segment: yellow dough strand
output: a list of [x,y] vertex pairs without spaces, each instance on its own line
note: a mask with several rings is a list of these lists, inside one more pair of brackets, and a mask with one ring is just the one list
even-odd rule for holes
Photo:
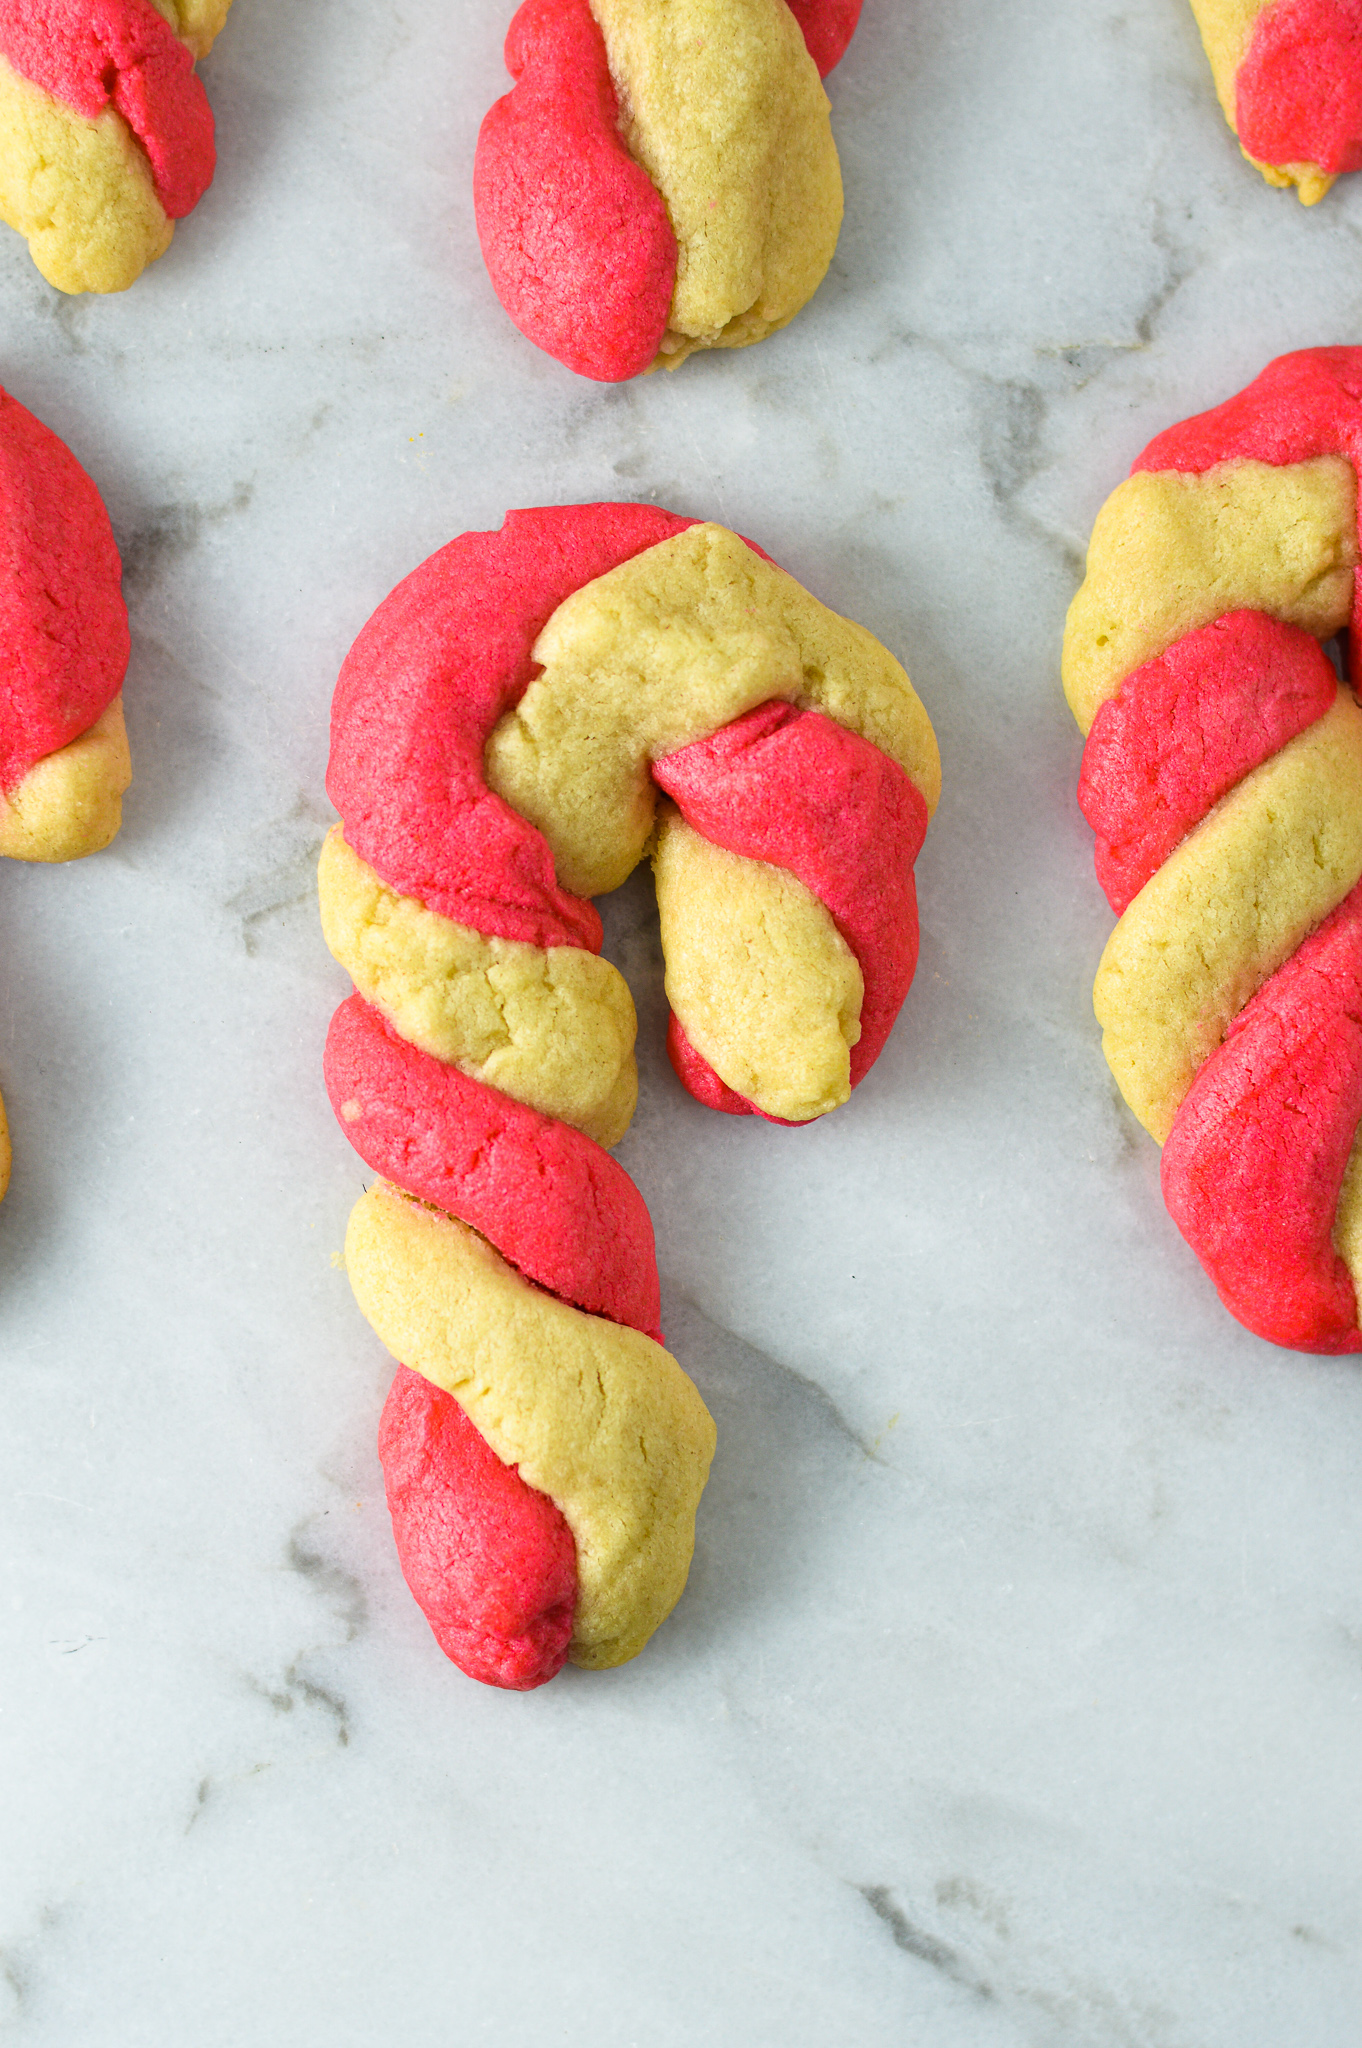
[[681,1596],[693,1551],[695,1514],[714,1451],[714,1425],[696,1390],[668,1351],[633,1329],[585,1313],[533,1288],[472,1229],[381,1182],[356,1204],[346,1235],[346,1268],[359,1306],[389,1351],[456,1398],[497,1455],[558,1505],[577,1543],[578,1591],[570,1660],[589,1669],[617,1665],[636,1655]]
[[29,862],[61,863],[104,849],[120,831],[121,799],[131,780],[131,766],[121,696],[115,698],[94,724],[67,745],[38,761],[7,796],[0,794],[0,854]]
[[327,945],[363,994],[410,1043],[526,1104],[576,1127],[607,1147],[619,1141],[632,1117],[637,1095],[635,1006],[623,977],[606,961],[575,946],[541,947],[482,935],[386,888],[372,869],[349,848],[338,825],[327,836],[318,870],[322,923]]
[[788,871],[720,849],[689,828],[672,805],[661,807],[653,857],[669,1001],[689,1040],[727,1084],[771,1116],[805,1123],[849,1099],[849,1051],[859,1038],[863,981],[861,969],[824,905]]
[[112,108],[88,119],[15,72],[0,56],[0,217],[27,238],[34,262],[48,282],[65,293],[123,291],[169,247],[174,229],[157,196],[149,164],[136,139]]
[[842,186],[826,95],[795,18],[781,0],[592,0],[592,11],[603,33],[627,146],[663,198],[678,244],[677,281],[657,364],[673,368],[696,348],[745,346],[784,326],[815,292],[832,259],[842,218]]

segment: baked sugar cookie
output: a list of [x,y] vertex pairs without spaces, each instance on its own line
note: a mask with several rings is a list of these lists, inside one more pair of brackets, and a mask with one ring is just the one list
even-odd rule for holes
[[841,178],[820,76],[837,62],[857,25],[858,0],[632,0],[524,0],[506,36],[506,63],[517,85],[489,111],[480,133],[473,179],[478,232],[493,287],[521,332],[569,368],[600,381],[619,381],[659,366],[674,368],[696,349],[743,346],[783,327],[813,294],[831,262],[842,215]]
[[[12,397],[0,390],[0,638],[5,686],[0,693],[0,853],[24,861],[63,862],[103,849],[120,829],[122,793],[131,778],[120,693],[130,651],[127,618],[121,594],[121,564],[105,510],[95,486],[65,445]],[[9,1181],[9,1140],[0,1108],[0,1195]]]
[[636,1655],[683,1590],[714,1432],[698,1393],[663,1345],[651,1222],[640,1195],[606,1149],[625,1132],[636,1098],[634,1005],[621,975],[600,957],[601,922],[588,897],[615,888],[649,852],[657,875],[675,1070],[693,1096],[727,1112],[802,1124],[842,1102],[881,1049],[914,972],[918,935],[912,868],[940,783],[931,724],[898,663],[869,634],[826,609],[738,535],[646,506],[592,505],[511,513],[499,533],[466,534],[426,562],[381,604],[347,658],[335,693],[329,790],[342,819],[324,846],[320,876],[323,932],[357,989],[334,1017],[325,1060],[329,1095],[350,1141],[382,1179],[355,1208],[345,1258],[358,1303],[400,1365],[379,1437],[394,1528],[405,1574],[444,1649],[473,1677],[521,1690],[550,1679],[565,1660],[600,1668]]
[[232,0],[5,0],[0,0],[0,217],[27,237],[33,259],[48,282],[66,293],[121,291],[170,245],[174,222],[191,212],[211,181],[215,167],[214,118],[194,67],[222,27]]
[[1313,204],[1327,192],[1337,176],[1362,167],[1362,7],[1357,0],[1191,0],[1212,67],[1218,98],[1245,155],[1273,186],[1295,186],[1302,203]]
[[1157,437],[1101,511],[1065,632],[1064,681],[1070,704],[1087,737],[1079,800],[1097,835],[1097,872],[1120,919],[1104,953],[1094,992],[1107,1057],[1128,1104],[1164,1149],[1162,1182],[1169,1209],[1234,1315],[1260,1335],[1296,1349],[1330,1353],[1362,1350],[1358,1319],[1362,1234],[1362,711],[1320,645],[1358,626],[1358,465],[1362,458],[1362,349],[1310,350],[1278,359],[1238,397]]

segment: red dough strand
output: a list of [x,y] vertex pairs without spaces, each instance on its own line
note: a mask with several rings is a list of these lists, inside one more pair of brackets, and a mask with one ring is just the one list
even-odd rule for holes
[[1119,916],[1183,838],[1234,785],[1330,708],[1338,688],[1334,670],[1311,635],[1260,613],[1243,611],[1224,615],[1209,626],[1189,633],[1160,656],[1131,672],[1093,720],[1083,758],[1078,801],[1097,838],[1095,861],[1098,879]]
[[577,1131],[426,1055],[400,1037],[357,993],[337,1010],[330,1026],[324,1064],[329,1099],[351,1143],[370,1166],[423,1200],[465,1220],[532,1282],[590,1313],[631,1325],[661,1343],[659,1289],[652,1228],[646,1205],[628,1176],[601,1147]]
[[214,119],[190,53],[149,0],[7,0],[0,17],[0,51],[15,71],[90,120],[113,106],[137,138],[148,158],[158,198],[169,219],[189,214],[211,182],[215,167]]
[[1248,50],[1235,79],[1236,127],[1241,143],[1251,157],[1266,164],[1313,163],[1332,176],[1362,168],[1362,0],[1276,0],[1257,17]]
[[334,698],[327,792],[345,822],[346,841],[391,888],[458,922],[492,935],[542,946],[571,943],[599,953],[602,928],[593,906],[559,888],[543,836],[486,787],[483,751],[495,723],[516,704],[536,672],[530,651],[551,614],[575,589],[695,523],[646,505],[607,504],[546,508],[510,513],[499,532],[465,534],[431,557],[392,591],[360,633],[342,669]]
[[572,1633],[577,1587],[576,1550],[570,1529],[556,1505],[497,1457],[451,1395],[399,1365],[380,1421],[379,1448],[395,1542],[405,1578],[446,1655],[474,1679],[506,1689],[530,1690],[552,1679],[565,1663]]
[[494,289],[513,321],[530,340],[577,373],[601,381],[622,381],[645,371],[657,353],[666,329],[677,267],[677,243],[662,200],[644,170],[630,157],[620,134],[618,106],[600,31],[585,0],[526,0],[510,24],[504,58],[517,86],[491,108],[480,130],[474,169],[474,201],[479,239]]
[[0,662],[0,789],[8,793],[40,759],[69,743],[92,725],[119,692],[129,659],[129,632],[121,591],[121,566],[106,511],[93,483],[64,444],[10,395],[0,391]]
[[[881,1052],[916,971],[918,927],[913,865],[928,828],[927,804],[902,770],[876,746],[822,714],[773,700],[702,740],[653,763],[654,780],[674,799],[687,822],[707,839],[733,853],[786,868],[823,902],[861,967],[864,984],[860,1039],[850,1052],[850,1081],[854,1088]],[[688,1091],[711,1106],[737,1114],[754,1114],[754,1106],[718,1080],[673,1018],[668,1043],[673,1065]]]
[[1347,1267],[1333,1248],[1331,1233],[1347,1161],[1362,1115],[1362,883],[1239,1013],[1222,1045],[1203,1065],[1179,1111],[1163,1154],[1162,1185],[1170,1212],[1232,1313],[1252,1331],[1279,1345],[1328,1354],[1362,1351],[1355,1292]]

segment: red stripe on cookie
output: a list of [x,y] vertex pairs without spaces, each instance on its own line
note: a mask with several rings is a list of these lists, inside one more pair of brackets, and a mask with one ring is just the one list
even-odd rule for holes
[[370,1166],[414,1195],[470,1224],[530,1281],[584,1310],[633,1327],[661,1342],[659,1288],[652,1226],[646,1205],[628,1175],[602,1148],[573,1128],[528,1107],[419,1051],[393,1031],[376,1009],[354,994],[332,1018],[324,1058],[325,1079],[333,1108],[350,1142]]
[[64,746],[90,727],[118,694],[127,666],[130,646],[126,611],[121,594],[121,565],[105,508],[93,482],[63,443],[10,395],[0,390],[0,789],[9,792],[42,757]]
[[1332,453],[1343,455],[1357,467],[1362,458],[1362,348],[1337,347],[1299,351],[1277,358],[1249,385],[1225,403],[1171,427],[1154,438],[1132,466],[1132,472],[1167,470],[1200,473],[1227,459],[1244,458],[1281,466]]
[[90,120],[113,106],[133,132],[149,160],[157,194],[166,215],[175,220],[189,214],[211,182],[215,167],[214,119],[190,53],[149,0],[7,0],[0,15],[0,51],[15,71]]
[[840,60],[855,33],[861,10],[862,0],[786,0],[799,25],[807,47],[821,75],[826,77]]
[[1235,81],[1236,127],[1241,144],[1255,160],[1275,165],[1309,162],[1333,176],[1362,168],[1362,0],[1276,0],[1259,14]]
[[667,326],[677,266],[677,244],[662,198],[625,147],[603,39],[586,0],[525,0],[512,22],[505,46],[505,63],[518,84],[489,110],[480,130],[474,168],[474,202],[479,239],[494,289],[513,321],[530,340],[580,375],[618,382],[643,372],[656,356]]
[[498,1458],[452,1396],[399,1365],[382,1414],[378,1445],[394,1538],[403,1574],[444,1652],[469,1676],[504,1689],[531,1690],[555,1676],[565,1662],[571,1638],[577,1591],[576,1551],[571,1531],[557,1506]]
[[1130,672],[1093,720],[1083,758],[1078,801],[1096,836],[1096,876],[1119,916],[1180,841],[1237,782],[1331,708],[1338,688],[1334,670],[1310,634],[1254,611],[1238,611],[1188,634],[1155,659]]
[[[913,864],[929,824],[926,802],[900,767],[873,744],[824,715],[775,700],[653,764],[654,780],[674,799],[687,822],[706,839],[737,854],[787,869],[824,904],[860,964],[864,983],[860,1040],[850,1051],[850,1080],[853,1088],[878,1057],[911,984],[919,948]],[[753,1107],[715,1077],[717,1092],[698,1072],[707,1065],[678,1025],[668,1033],[673,1065],[690,1092],[730,1113],[751,1113]]]
[[1237,1016],[1222,1046],[1204,1062],[1178,1114],[1163,1154],[1162,1181],[1166,1205],[1232,1314],[1258,1335],[1291,1348],[1329,1354],[1362,1351],[1354,1287],[1346,1265],[1333,1248],[1331,1233],[1347,1161],[1362,1115],[1362,888],[1360,884]]
[[601,921],[590,904],[559,888],[544,837],[485,785],[482,753],[494,725],[518,701],[536,672],[530,652],[553,611],[577,588],[695,523],[650,506],[602,503],[511,512],[499,532],[464,534],[427,560],[384,600],[358,637],[343,666],[333,701],[328,793],[344,821],[346,840],[390,888],[482,933],[543,946],[571,944],[600,951]]

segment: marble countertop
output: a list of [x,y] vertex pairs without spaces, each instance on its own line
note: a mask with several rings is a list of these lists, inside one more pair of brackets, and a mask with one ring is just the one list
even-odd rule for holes
[[[518,339],[490,293],[473,238],[468,167],[479,117],[500,91],[508,0],[240,1],[204,73],[219,121],[218,180],[163,262],[122,298],[65,300],[42,283],[16,236],[0,240],[0,379],[68,441],[103,488],[123,550],[135,648],[125,696],[137,777],[115,847],[81,866],[3,873],[0,1071],[17,1157],[0,1224],[0,2035],[20,2048],[442,2048],[479,2042],[713,2048],[1347,2048],[1359,2038],[1362,1404],[1357,1365],[1279,1353],[1230,1323],[1161,1206],[1156,1153],[1119,1102],[1100,1055],[1088,987],[1109,923],[1074,794],[1080,742],[1057,688],[1058,637],[1094,512],[1153,431],[1231,394],[1283,349],[1362,338],[1362,176],[1308,212],[1247,168],[1220,116],[1186,0],[874,0],[831,88],[848,211],[835,266],[814,304],[779,338],[617,389],[580,382]],[[444,1661],[397,1572],[373,1441],[389,1367],[334,1262],[364,1171],[330,1116],[318,1073],[326,1021],[347,983],[320,943],[314,901],[330,689],[348,643],[387,589],[441,542],[518,504],[634,496],[734,525],[903,657],[940,734],[947,789],[920,864],[921,972],[886,1054],[847,1108],[803,1134],[710,1116],[680,1094],[664,1058],[656,914],[638,877],[605,907],[609,942],[641,1009],[641,1109],[620,1154],[655,1214],[668,1338],[716,1414],[721,1442],[685,1600],[636,1664],[513,1697],[476,1687]]]

